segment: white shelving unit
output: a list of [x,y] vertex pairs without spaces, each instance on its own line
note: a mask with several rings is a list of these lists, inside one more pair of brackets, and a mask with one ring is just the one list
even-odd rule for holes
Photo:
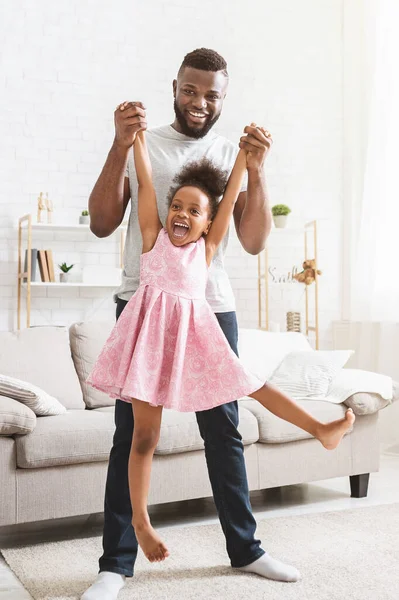
[[[283,238],[291,235],[302,236],[304,252],[303,258],[306,260],[311,258],[315,260],[316,265],[315,269],[316,271],[315,282],[310,286],[305,286],[305,332],[308,337],[311,331],[315,336],[315,348],[319,349],[319,287],[317,271],[318,267],[318,250],[317,223],[315,220],[305,224],[301,227],[274,229],[270,232],[270,237],[264,251],[258,255],[258,328],[268,331],[269,325],[270,285],[276,285],[280,286],[291,285],[282,283],[274,284],[269,283],[269,243],[276,239]],[[314,294],[313,325],[310,321],[310,287]],[[262,319],[263,305],[265,310],[265,326],[263,327]],[[262,293],[262,281],[264,284],[264,297]],[[311,237],[312,244],[308,241]],[[262,255],[263,253],[263,266],[262,263]],[[313,255],[308,255],[311,251]]]
[[[115,281],[71,282],[64,283],[58,282],[45,282],[31,281],[31,259],[32,239],[35,231],[90,231],[89,224],[32,223],[32,215],[28,214],[21,217],[18,224],[18,292],[17,325],[20,330],[21,325],[22,289],[26,289],[26,326],[30,328],[31,298],[31,289],[42,287],[63,288],[67,287],[82,288],[114,288],[118,285]],[[123,269],[123,254],[127,224],[123,223],[117,230],[120,234],[119,243],[119,257],[120,268]],[[27,232],[27,271],[24,271],[23,265],[24,255],[22,248],[22,235],[25,228]],[[25,283],[23,279],[27,280]]]

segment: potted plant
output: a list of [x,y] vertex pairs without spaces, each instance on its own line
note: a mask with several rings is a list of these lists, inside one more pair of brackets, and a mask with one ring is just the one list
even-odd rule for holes
[[60,282],[67,283],[68,281],[69,276],[69,272],[73,267],[74,266],[73,264],[69,266],[68,267],[65,262],[60,265],[58,265],[61,271],[62,271],[60,274]]
[[286,227],[287,217],[291,211],[289,207],[283,204],[279,204],[272,207],[272,212],[274,223],[276,228],[282,228]]
[[86,224],[84,225],[90,224],[90,218],[88,210],[83,210],[80,217],[79,218],[79,224]]

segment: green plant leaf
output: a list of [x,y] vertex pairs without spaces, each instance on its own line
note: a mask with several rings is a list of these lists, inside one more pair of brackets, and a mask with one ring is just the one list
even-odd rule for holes
[[277,204],[279,205],[274,205],[272,208],[272,212],[273,216],[284,216],[288,215],[291,211],[291,210],[287,205],[281,204]]
[[62,272],[66,273],[73,268],[74,264],[73,264],[69,266],[64,262],[64,263],[58,265],[58,266]]

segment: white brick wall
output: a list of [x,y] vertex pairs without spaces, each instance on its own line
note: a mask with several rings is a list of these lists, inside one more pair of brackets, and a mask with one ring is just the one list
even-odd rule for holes
[[[330,344],[330,322],[339,317],[342,160],[342,2],[337,0],[261,0],[244,3],[204,0],[200,6],[191,0],[154,1],[150,3],[134,3],[122,0],[117,4],[85,0],[56,3],[49,0],[35,2],[6,0],[1,28],[0,173],[0,329],[13,329],[16,325],[16,224],[18,216],[35,211],[38,192],[47,190],[55,205],[54,219],[74,221],[87,204],[88,196],[101,168],[113,138],[113,109],[123,99],[141,99],[146,103],[151,127],[173,121],[172,83],[184,54],[198,46],[213,47],[227,58],[231,81],[218,131],[237,142],[243,126],[251,120],[264,124],[273,134],[275,144],[268,162],[268,182],[272,204],[284,202],[293,208],[292,221],[320,219],[321,298],[320,302],[323,345]],[[90,317],[111,317],[114,309],[109,290],[35,290],[33,294],[32,324],[63,323]],[[238,316],[241,326],[257,326],[257,258],[244,253],[233,236],[226,262],[237,297]],[[74,238],[69,234],[39,239],[54,250],[56,260],[101,265],[118,265],[117,244],[94,238],[85,243],[80,232]],[[286,268],[280,256],[289,253],[284,249],[273,259],[277,267]],[[286,304],[279,291],[272,290],[280,307]]]

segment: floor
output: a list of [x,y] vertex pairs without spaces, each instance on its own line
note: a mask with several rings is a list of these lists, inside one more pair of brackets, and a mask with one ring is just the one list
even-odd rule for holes
[[[382,450],[380,472],[371,475],[368,497],[361,499],[350,498],[348,477],[333,479],[303,485],[296,485],[277,488],[251,494],[251,501],[254,513],[258,520],[266,518],[349,509],[367,506],[394,503],[398,501],[399,493],[399,445]],[[102,514],[96,514],[77,518],[25,525],[14,528],[11,533],[8,528],[0,528],[0,546],[14,546],[102,534]],[[169,526],[182,527],[188,525],[215,523],[217,519],[212,499],[205,499],[164,505],[151,508],[152,522],[159,528]],[[31,596],[21,585],[0,554],[0,600],[31,600]]]

